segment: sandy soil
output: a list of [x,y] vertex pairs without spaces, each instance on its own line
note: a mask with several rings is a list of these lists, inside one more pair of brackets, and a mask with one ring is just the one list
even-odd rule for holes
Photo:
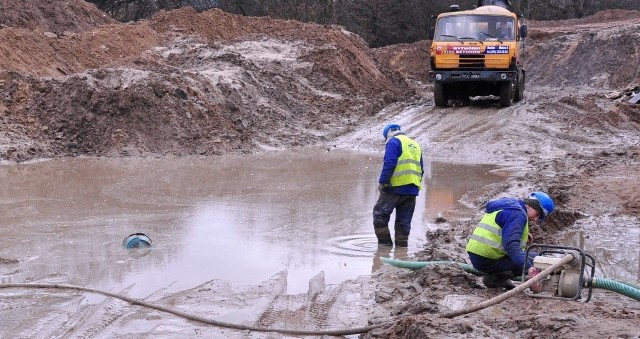
[[[127,24],[116,23],[82,1],[16,1],[0,0],[0,159],[4,162],[82,155],[103,156],[220,155],[297,147],[375,149],[381,126],[392,120],[400,122],[423,144],[430,158],[455,162],[502,164],[519,173],[512,181],[469,194],[468,203],[479,208],[495,195],[523,195],[532,189],[548,191],[558,203],[557,211],[533,233],[539,243],[555,244],[560,233],[574,227],[577,220],[588,229],[604,222],[639,226],[640,105],[627,104],[628,96],[610,101],[604,94],[640,84],[640,12],[606,11],[584,19],[559,22],[529,22],[530,36],[527,42],[527,86],[524,102],[501,110],[494,101],[477,100],[466,106],[435,109],[427,80],[428,41],[370,50],[360,38],[338,27],[259,18],[239,17],[214,10],[198,14],[190,9],[159,13],[151,20]],[[366,305],[372,325],[391,317],[402,317],[398,323],[367,333],[365,337],[394,338],[459,337],[613,337],[638,338],[640,309],[637,301],[612,293],[596,293],[591,303],[539,300],[519,296],[490,309],[452,319],[438,318],[463,296],[466,303],[475,304],[500,293],[482,288],[474,276],[452,268],[406,271],[386,266],[370,281],[376,305]],[[450,219],[439,230],[427,235],[431,242],[416,260],[444,259],[465,262],[464,243],[475,221]],[[191,297],[163,296],[168,303],[190,303]],[[620,240],[638,248],[637,239],[626,239],[622,230]],[[0,258],[0,265],[16,265],[15,258]],[[279,324],[264,315],[258,325]],[[328,312],[326,318],[341,318],[338,311]],[[146,316],[129,314],[131,323]],[[104,317],[116,317],[110,309]],[[193,292],[208,292],[208,286]],[[68,318],[81,320],[79,313]]]

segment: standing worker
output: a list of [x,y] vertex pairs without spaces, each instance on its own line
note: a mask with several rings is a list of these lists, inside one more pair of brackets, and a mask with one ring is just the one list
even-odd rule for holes
[[386,143],[382,169],[380,174],[378,188],[380,195],[373,209],[373,223],[376,236],[380,245],[394,246],[388,225],[392,211],[396,209],[396,217],[394,226],[396,247],[407,247],[411,226],[411,222],[415,207],[416,196],[418,196],[424,171],[421,147],[417,142],[405,135],[398,124],[389,124],[383,130],[383,135]]
[[529,197],[522,200],[513,198],[501,198],[489,201],[484,215],[468,241],[466,248],[471,262],[474,268],[488,274],[481,279],[487,288],[502,288],[511,289],[515,287],[510,280],[523,273],[523,267],[527,270],[532,267],[532,259],[525,257],[526,244],[529,240],[529,221],[541,223],[547,215],[553,212],[555,205],[549,194],[541,192],[533,192]]

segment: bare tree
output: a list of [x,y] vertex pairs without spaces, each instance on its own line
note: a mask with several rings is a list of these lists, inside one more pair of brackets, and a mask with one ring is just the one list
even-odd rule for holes
[[119,21],[125,22],[134,21],[151,17],[155,13],[160,10],[166,9],[166,10],[189,6],[201,11],[211,8],[218,7],[219,0],[86,0],[95,4],[98,8],[107,13],[112,17]]
[[327,23],[331,23],[333,19],[333,0],[284,0],[280,1],[273,1],[269,7],[268,12],[269,16],[287,19],[292,19],[304,22],[313,22],[325,24]]
[[[214,8],[219,8],[226,12],[247,16],[264,16],[325,24],[338,24],[359,35],[373,47],[383,46],[396,43],[417,41],[427,39],[429,30],[434,26],[436,15],[448,11],[451,4],[458,4],[462,10],[471,9],[478,5],[478,0],[453,0],[445,2],[440,0],[88,0],[117,20],[126,22],[150,17],[159,10],[190,6],[199,11]],[[555,20],[584,17],[606,9],[640,9],[640,0],[510,0],[516,13],[535,20]]]
[[640,1],[634,0],[520,0],[521,6],[525,9],[526,17],[537,20],[557,20],[575,18],[579,18],[592,15],[603,10],[619,9],[640,10]]

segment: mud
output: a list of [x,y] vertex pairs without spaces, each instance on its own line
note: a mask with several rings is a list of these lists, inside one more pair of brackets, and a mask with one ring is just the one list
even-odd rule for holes
[[[558,22],[529,22],[530,37],[527,42],[527,85],[524,102],[501,110],[495,101],[481,99],[446,109],[434,108],[430,86],[426,80],[429,41],[370,50],[360,38],[339,28],[262,18],[239,17],[212,10],[198,15],[190,9],[161,13],[149,21],[126,24],[97,20],[103,14],[87,8],[79,1],[29,2],[29,13],[51,13],[53,7],[75,20],[72,26],[47,15],[29,19],[2,0],[0,39],[0,157],[5,164],[54,157],[157,157],[199,155],[214,157],[268,150],[302,149],[380,151],[380,129],[391,120],[402,124],[407,133],[420,141],[431,161],[497,165],[515,175],[506,183],[490,185],[466,194],[462,200],[476,215],[457,215],[455,210],[444,213],[446,221],[433,229],[426,228],[424,250],[414,253],[414,259],[466,261],[463,246],[486,200],[503,195],[523,197],[532,190],[545,190],[555,198],[558,210],[532,231],[537,243],[581,244],[602,262],[597,275],[638,283],[639,186],[638,175],[640,106],[605,98],[607,93],[638,84],[640,76],[640,54],[638,47],[640,16],[637,11],[608,11],[583,19]],[[344,311],[326,307],[310,311],[300,296],[285,297],[273,304],[279,317],[238,318],[255,325],[312,326],[315,315],[338,327],[342,324],[380,323],[396,316],[400,321],[363,336],[384,338],[461,337],[619,337],[638,338],[638,302],[610,291],[595,290],[589,303],[515,297],[499,305],[457,319],[439,319],[438,314],[488,299],[500,292],[482,288],[475,276],[449,267],[411,272],[383,265],[370,278],[330,286],[319,276],[309,295],[343,301]],[[122,334],[117,329],[101,330],[122,320],[139,324],[139,334],[152,333],[167,337],[213,334],[211,328],[141,309],[125,320],[120,316],[132,307],[117,301],[40,291],[26,298],[21,291],[10,291],[1,308],[18,310],[42,323],[61,321],[52,337],[73,336],[73,329],[97,338]],[[283,279],[277,276],[255,287],[221,286],[216,280],[195,289],[172,293],[158,293],[151,300],[212,316],[220,315],[209,301],[236,293],[246,294],[248,305],[259,305],[266,290],[282,291]],[[18,270],[29,258],[2,257],[2,270]],[[251,337],[256,335],[221,329],[222,336]],[[56,319],[59,305],[78,311]],[[68,281],[54,273],[47,281]],[[162,326],[149,320],[162,319]]]

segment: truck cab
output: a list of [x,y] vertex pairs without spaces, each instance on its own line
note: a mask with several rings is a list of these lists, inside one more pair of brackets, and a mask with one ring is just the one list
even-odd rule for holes
[[498,96],[501,108],[510,106],[513,101],[519,101],[524,97],[525,71],[522,58],[527,29],[518,16],[504,7],[495,5],[484,5],[471,10],[459,11],[453,5],[450,12],[440,14],[436,21],[430,53],[430,64],[429,81],[434,82],[434,100],[436,106],[447,107],[449,99],[469,100],[473,96]]

